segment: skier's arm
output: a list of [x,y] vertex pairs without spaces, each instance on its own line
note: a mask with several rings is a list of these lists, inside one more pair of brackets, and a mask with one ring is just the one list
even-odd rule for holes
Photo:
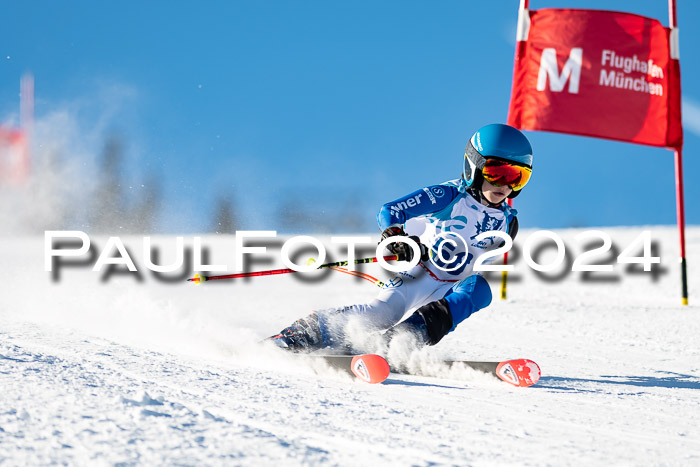
[[445,208],[458,196],[459,192],[457,188],[449,185],[434,185],[423,188],[403,197],[383,205],[377,216],[379,226],[382,231],[392,225],[397,224],[403,225],[408,219],[437,212]]
[[508,226],[508,233],[512,240],[515,240],[515,238],[518,232],[519,228],[519,223],[517,217],[518,216],[513,216],[513,217]]

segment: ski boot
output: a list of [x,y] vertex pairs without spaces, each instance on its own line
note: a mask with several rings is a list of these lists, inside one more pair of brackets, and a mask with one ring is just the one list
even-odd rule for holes
[[303,352],[307,353],[319,349],[323,347],[323,338],[319,324],[318,316],[315,312],[306,317],[299,319],[276,335],[267,338],[279,347],[286,350],[294,352]]

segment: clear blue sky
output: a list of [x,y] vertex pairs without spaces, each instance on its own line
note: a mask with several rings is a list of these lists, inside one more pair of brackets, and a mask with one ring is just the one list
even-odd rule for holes
[[[69,112],[85,134],[92,134],[96,127],[125,136],[129,176],[136,183],[150,175],[162,180],[165,208],[160,219],[161,231],[192,232],[209,227],[214,195],[228,193],[236,202],[244,229],[275,229],[280,200],[302,200],[310,216],[332,216],[350,202],[362,219],[365,232],[376,229],[375,216],[380,205],[425,185],[459,177],[465,143],[478,126],[506,120],[511,84],[518,1],[340,1],[289,1],[151,2],[70,2],[3,1],[0,19],[0,121],[10,122],[17,114],[19,77],[28,70],[35,75],[37,121],[59,111]],[[522,227],[552,228],[574,226],[675,224],[674,163],[670,150],[564,135],[528,132],[536,152],[534,177],[517,201]],[[700,168],[700,3],[679,0],[680,51],[685,118],[686,222],[700,225],[700,188],[695,180]],[[613,9],[653,17],[668,25],[667,1],[531,1],[531,8],[566,7]]]

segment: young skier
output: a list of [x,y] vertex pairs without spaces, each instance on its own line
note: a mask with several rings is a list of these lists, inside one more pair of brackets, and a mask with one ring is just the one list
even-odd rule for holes
[[[270,339],[279,347],[296,352],[308,352],[324,348],[359,351],[357,339],[353,342],[349,333],[351,326],[360,326],[363,333],[374,332],[388,342],[400,332],[412,332],[421,345],[434,345],[473,313],[489,305],[492,297],[490,287],[484,278],[473,271],[475,261],[483,253],[498,247],[504,242],[500,237],[475,238],[483,232],[502,231],[514,239],[518,229],[517,212],[504,201],[518,195],[531,177],[533,152],[527,137],[515,128],[502,124],[490,124],[479,129],[468,142],[464,157],[462,178],[423,188],[382,206],[377,217],[383,238],[409,235],[404,228],[410,219],[410,229],[424,230],[409,238],[417,242],[421,252],[420,262],[410,270],[400,273],[394,287],[385,289],[370,303],[320,311],[298,320]],[[414,251],[407,243],[390,243],[388,249],[407,261],[413,260]],[[409,310],[415,310],[408,318],[401,321]]]

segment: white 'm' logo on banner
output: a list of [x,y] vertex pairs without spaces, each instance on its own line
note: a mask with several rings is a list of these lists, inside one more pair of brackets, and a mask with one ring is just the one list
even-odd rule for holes
[[555,48],[545,48],[542,53],[538,77],[537,86],[537,91],[544,91],[548,76],[550,83],[550,88],[552,92],[562,92],[568,79],[569,82],[568,92],[577,94],[579,89],[582,60],[582,48],[572,48],[569,56],[560,74],[558,68]]

